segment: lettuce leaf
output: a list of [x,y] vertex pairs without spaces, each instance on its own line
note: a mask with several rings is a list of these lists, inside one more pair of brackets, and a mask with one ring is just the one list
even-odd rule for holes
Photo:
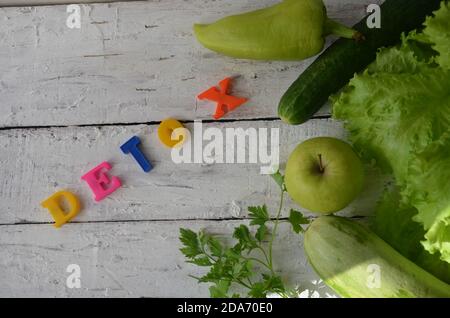
[[366,159],[374,158],[385,171],[392,171],[399,182],[403,183],[408,173],[408,163],[411,158],[411,153],[416,153],[421,151],[432,142],[439,139],[442,134],[450,127],[450,97],[449,93],[450,73],[439,68],[431,67],[422,62],[415,60],[412,52],[403,48],[385,49],[378,55],[380,60],[371,65],[366,72],[353,78],[348,87],[334,102],[333,114],[335,118],[347,120],[347,127],[350,132],[355,145]]
[[415,157],[411,164],[407,183],[404,192],[404,196],[418,210],[418,214],[414,218],[414,220],[424,225],[424,228],[428,230],[425,235],[426,240],[423,243],[425,249],[431,253],[440,253],[442,259],[450,263],[450,129],[441,139],[431,144],[422,152]]
[[425,231],[421,225],[412,219],[418,212],[416,208],[406,205],[401,202],[401,196],[397,187],[392,190],[387,191],[377,208],[377,212],[372,223],[372,228],[376,234],[383,238],[384,240],[403,255],[438,278],[450,284],[450,264],[441,260],[438,254],[431,254],[424,248],[420,242],[425,235]]
[[427,19],[422,32],[413,32],[401,38],[401,44],[396,47],[383,49],[378,53],[377,58],[363,73],[355,76],[339,95],[332,97],[334,117],[345,121],[355,147],[366,161],[374,162],[384,170],[393,174],[399,190],[396,201],[389,194],[383,199],[375,216],[375,227],[379,235],[412,260],[430,268],[438,268],[435,275],[447,277],[446,281],[450,280],[450,275],[447,269],[442,270],[450,261],[450,5],[443,2],[440,9]]
[[423,34],[428,38],[427,42],[431,43],[434,50],[440,53],[436,58],[436,60],[441,67],[448,69],[450,69],[450,18],[449,14],[450,10],[450,4],[443,1],[441,4],[441,9],[435,12],[433,17],[428,17],[425,23],[425,28]]

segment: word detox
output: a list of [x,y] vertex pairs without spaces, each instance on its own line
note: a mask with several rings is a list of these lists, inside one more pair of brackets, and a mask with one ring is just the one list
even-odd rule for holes
[[[60,191],[55,193],[41,203],[41,206],[49,210],[50,213],[55,221],[54,226],[58,228],[72,219],[80,212],[81,206],[79,201],[76,195],[69,191]],[[103,162],[82,176],[81,179],[87,183],[94,195],[94,200],[98,202],[102,200],[122,186],[119,178],[115,176],[109,176],[108,171],[112,169],[111,165],[107,162]],[[120,147],[121,151],[125,154],[131,154],[144,172],[149,172],[153,168],[151,164],[139,148],[140,140],[137,136],[134,136]],[[65,199],[65,204],[63,203]]]
[[[81,206],[77,196],[69,191],[60,191],[55,193],[41,203],[41,206],[49,210],[50,213],[55,221],[54,226],[58,228],[72,219],[79,213]],[[122,186],[119,178],[115,176],[109,176],[107,172],[112,169],[111,165],[107,162],[103,162],[82,176],[81,178],[90,188],[94,195],[94,200],[99,202]],[[216,111],[213,117],[218,120],[228,112],[233,110],[247,101],[248,99],[233,96],[229,94],[230,86],[232,78],[228,77],[219,82],[219,88],[213,86],[199,95],[197,99],[202,99],[216,102],[217,106]],[[178,129],[183,127],[181,123],[173,119],[169,118],[160,123],[158,130],[158,135],[161,142],[171,148],[185,141],[184,136],[179,135],[174,140],[172,137],[173,132]],[[134,136],[120,147],[121,151],[125,154],[131,154],[144,172],[149,172],[153,168],[151,164],[144,155],[139,148],[140,140],[137,136]]]

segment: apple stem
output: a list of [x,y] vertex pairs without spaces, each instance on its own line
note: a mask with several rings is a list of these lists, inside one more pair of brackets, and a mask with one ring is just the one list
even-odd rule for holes
[[322,155],[320,154],[318,155],[319,159],[319,170],[322,174],[324,171],[324,169],[322,159]]

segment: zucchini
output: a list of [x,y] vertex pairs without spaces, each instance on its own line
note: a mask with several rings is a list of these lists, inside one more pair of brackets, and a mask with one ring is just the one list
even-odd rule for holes
[[326,50],[313,63],[290,87],[282,97],[278,109],[278,114],[282,120],[289,124],[297,125],[306,122],[323,106],[329,97],[345,85],[356,73],[361,71],[375,59],[377,51],[381,47],[394,45],[400,41],[401,33],[410,31],[420,27],[425,20],[426,16],[431,14],[435,10],[439,9],[440,0],[386,0],[381,7],[381,29],[368,29],[366,22],[367,16],[352,28],[359,31],[365,36],[365,40],[361,42],[344,39],[339,39]]
[[[371,231],[361,224],[345,218],[333,216],[325,216],[314,220],[305,233],[304,245],[310,264],[327,285],[342,297],[370,298],[375,297],[380,298],[403,297],[450,297],[450,285],[446,284],[404,257]],[[371,274],[375,264],[379,269],[379,285],[373,284]]]

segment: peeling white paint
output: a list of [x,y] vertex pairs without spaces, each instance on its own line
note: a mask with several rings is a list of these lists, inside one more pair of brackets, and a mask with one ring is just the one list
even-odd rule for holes
[[230,212],[231,216],[235,218],[239,218],[241,215],[241,208],[237,203],[235,200],[233,200],[230,205]]

